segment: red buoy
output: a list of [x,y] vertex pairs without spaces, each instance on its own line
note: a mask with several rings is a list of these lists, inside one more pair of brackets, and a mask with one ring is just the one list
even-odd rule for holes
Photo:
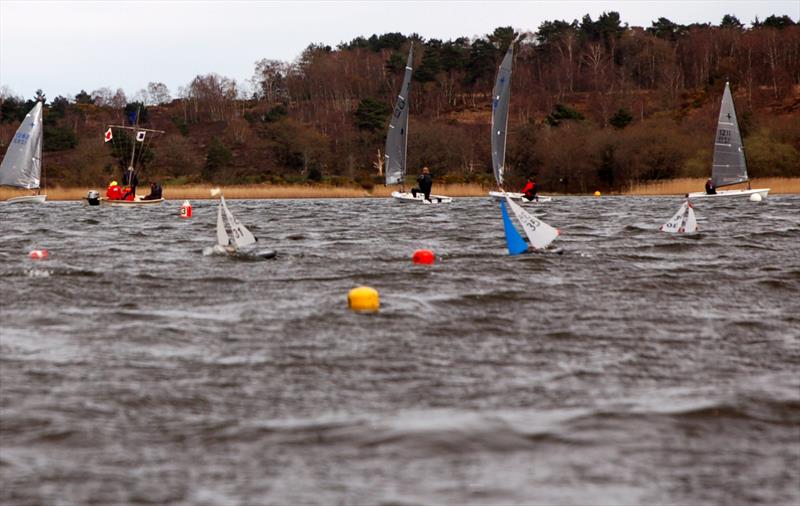
[[414,251],[412,258],[413,263],[418,264],[425,264],[427,265],[434,264],[435,260],[435,254],[430,250],[424,249]]
[[45,248],[40,250],[34,250],[30,251],[29,256],[29,258],[36,260],[42,259],[46,259],[48,256],[48,252]]
[[180,217],[184,219],[189,218],[192,216],[192,207],[189,201],[185,200],[182,205],[180,209]]

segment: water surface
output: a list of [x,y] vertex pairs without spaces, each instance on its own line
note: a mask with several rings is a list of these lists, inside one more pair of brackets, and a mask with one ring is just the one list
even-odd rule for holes
[[[101,208],[55,202],[36,207],[0,206],[0,504],[585,504],[798,504],[800,489],[800,197],[771,196],[763,202],[703,201],[696,204],[700,234],[673,237],[656,230],[680,207],[680,198],[562,198],[537,208],[537,215],[563,232],[557,243],[564,253],[507,257],[498,206],[487,199],[458,199],[450,206],[407,206],[382,199],[230,201],[230,208],[279,257],[264,262],[202,256],[214,240],[216,206],[196,200],[192,219],[179,220],[179,201],[155,209]],[[346,291],[363,283],[380,290],[382,307],[379,314],[353,314],[346,309]],[[431,248],[438,256],[435,266],[412,266],[410,255],[417,248]],[[36,262],[26,256],[34,248],[48,248],[50,259]]]

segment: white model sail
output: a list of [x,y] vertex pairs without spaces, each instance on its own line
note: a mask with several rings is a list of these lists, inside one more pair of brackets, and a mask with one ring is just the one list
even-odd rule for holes
[[492,112],[492,133],[491,138],[492,160],[494,175],[498,186],[502,187],[503,183],[507,127],[510,97],[513,50],[513,43],[508,49],[499,68],[493,91]]
[[406,170],[407,135],[409,116],[409,91],[412,74],[413,52],[413,44],[409,50],[403,81],[391,118],[385,146],[385,184],[390,185],[403,183]]
[[217,225],[216,229],[217,237],[217,244],[220,246],[228,246],[230,243],[230,239],[227,233],[223,217],[223,205],[221,201],[218,208]]
[[522,225],[531,245],[535,249],[541,249],[545,248],[554,241],[560,232],[556,229],[540,220],[527,212],[518,204],[508,197],[506,197],[506,202],[508,206]]
[[715,186],[720,187],[748,181],[747,168],[743,145],[739,128],[733,100],[728,82],[726,82],[719,115],[714,150],[712,173],[712,179]]
[[688,200],[682,204],[680,208],[672,218],[668,222],[661,226],[659,230],[669,233],[694,233],[697,229],[697,223],[693,207]]
[[33,109],[28,113],[17,130],[0,165],[0,185],[12,186],[29,189],[40,188],[42,146],[43,136],[42,109],[42,102],[37,102]]
[[256,239],[252,233],[240,222],[234,216],[228,209],[223,196],[221,196],[220,201],[229,225],[231,230],[231,234],[233,237],[233,244],[237,250],[255,243]]

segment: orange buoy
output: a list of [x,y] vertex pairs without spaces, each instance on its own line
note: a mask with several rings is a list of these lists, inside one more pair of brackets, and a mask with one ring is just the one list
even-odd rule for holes
[[189,201],[185,200],[182,205],[180,209],[180,217],[183,219],[190,218],[192,215],[192,207]]
[[36,260],[42,259],[46,259],[48,256],[48,252],[45,248],[40,250],[33,250],[29,252],[29,258]]
[[418,264],[424,264],[429,265],[435,263],[435,254],[430,250],[424,249],[420,249],[422,250],[417,250],[413,253],[412,258],[413,263]]

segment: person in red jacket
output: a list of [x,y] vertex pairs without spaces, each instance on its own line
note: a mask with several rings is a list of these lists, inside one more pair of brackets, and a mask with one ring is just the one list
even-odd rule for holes
[[523,197],[529,201],[537,200],[537,190],[535,181],[529,177],[525,186],[522,190]]
[[107,191],[106,196],[108,200],[122,200],[122,191],[117,182],[113,180],[108,187]]

